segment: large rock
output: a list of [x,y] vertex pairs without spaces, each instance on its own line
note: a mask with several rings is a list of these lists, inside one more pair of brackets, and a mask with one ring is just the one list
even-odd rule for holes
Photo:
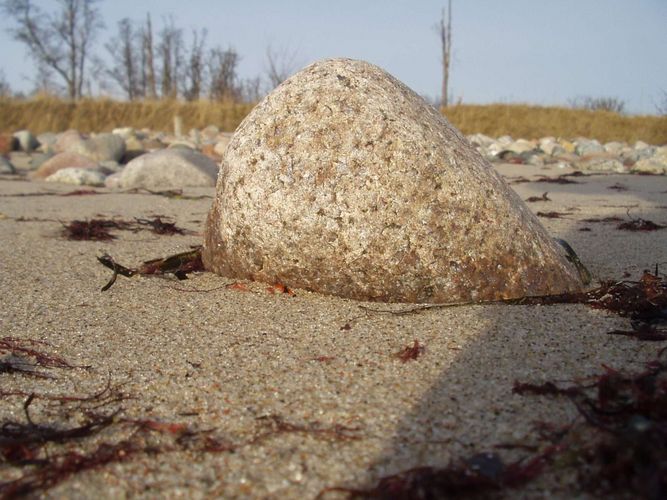
[[66,168],[73,168],[94,169],[98,168],[98,163],[85,156],[70,152],[64,152],[57,154],[43,162],[34,172],[31,172],[30,177],[36,179],[45,179],[59,170]]
[[145,154],[138,157],[129,162],[114,181],[114,185],[123,188],[170,189],[201,186],[214,186],[218,170],[217,164],[207,157],[188,148],[173,148]]
[[576,270],[528,208],[472,146],[449,122],[411,90],[376,66],[343,58],[314,63],[283,83],[257,105],[238,128],[225,153],[218,180],[216,196],[206,223],[203,257],[206,268],[224,276],[282,284],[356,299],[404,302],[445,302],[466,300],[488,300],[580,290],[582,285]]

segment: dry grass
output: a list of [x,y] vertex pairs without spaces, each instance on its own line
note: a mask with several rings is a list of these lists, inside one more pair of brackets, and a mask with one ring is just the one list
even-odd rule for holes
[[[230,102],[199,101],[195,102],[169,101],[147,101],[131,103],[106,99],[84,100],[76,104],[52,98],[38,98],[26,101],[0,99],[0,131],[10,132],[25,128],[37,133],[49,131],[58,132],[73,128],[86,132],[109,131],[115,127],[126,126],[164,131],[173,131],[173,118],[177,115],[182,118],[184,131],[213,124],[226,131],[233,131],[243,118],[251,109],[253,105]],[[598,139],[603,142],[615,140],[632,143],[640,139],[651,144],[667,144],[667,117],[647,116],[627,116],[609,112],[553,107],[493,104],[489,105],[460,105],[446,108],[444,113],[450,121],[466,134],[481,132],[493,137],[508,135],[530,139],[549,135],[568,138],[581,136]]]
[[524,105],[514,105],[495,104],[491,105],[463,105],[447,107],[443,112],[464,134],[481,133],[494,137],[507,134],[515,138],[533,139],[546,136],[552,136],[568,138],[585,137],[597,139],[602,142],[615,141],[624,141],[630,143],[641,140],[650,144],[667,144],[667,116],[628,116],[606,111],[592,111],[559,107],[543,107]]
[[23,101],[2,99],[0,103],[0,130],[6,132],[29,128],[35,134],[49,131],[58,132],[73,128],[83,132],[97,132],[110,131],[117,127],[128,126],[163,131],[173,131],[173,118],[178,115],[182,118],[185,133],[191,128],[202,128],[211,124],[217,125],[221,130],[233,131],[252,108],[251,104],[240,104],[232,102],[212,102],[208,101],[186,102],[171,100],[131,102],[103,99],[84,99],[77,104],[49,97]]

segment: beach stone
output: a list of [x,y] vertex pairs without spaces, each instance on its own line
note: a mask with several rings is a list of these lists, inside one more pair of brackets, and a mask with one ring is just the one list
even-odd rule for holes
[[161,150],[166,148],[168,146],[160,138],[154,137],[156,138],[149,138],[142,141],[143,149],[150,152]]
[[201,186],[214,186],[218,170],[217,164],[209,158],[202,154],[189,148],[182,147],[162,150],[142,155],[129,162],[120,173],[117,186],[125,189],[134,188],[159,189],[170,189]]
[[126,153],[129,151],[141,151],[145,150],[144,144],[138,137],[134,136],[129,137],[125,138],[125,149]]
[[32,170],[36,170],[48,160],[55,155],[53,152],[49,152],[45,153],[36,153],[31,155],[29,162],[28,168]]
[[599,155],[582,159],[576,162],[575,167],[578,169],[595,172],[603,172],[626,173],[628,170],[621,161],[614,157],[611,157],[607,155]]
[[68,150],[88,157],[98,162],[105,161],[114,161],[118,162],[122,159],[126,149],[125,140],[119,135],[108,133],[102,133],[88,139],[83,140],[79,142],[75,141],[72,147]]
[[50,132],[45,132],[37,136],[37,141],[39,142],[39,146],[37,150],[45,154],[55,153],[55,144],[58,138],[57,134]]
[[588,156],[600,153],[604,153],[604,148],[599,141],[593,139],[579,138],[575,142],[575,153],[580,156]]
[[135,129],[132,127],[120,127],[112,130],[112,134],[121,136],[124,140],[126,140],[137,135]]
[[616,141],[606,143],[603,145],[604,151],[611,154],[620,155],[627,146],[624,143]]
[[214,125],[209,125],[200,131],[200,135],[201,139],[205,142],[215,142],[218,138],[220,131],[218,127]]
[[105,187],[112,189],[116,189],[121,187],[121,176],[122,172],[117,172],[107,176],[104,182]]
[[43,179],[47,182],[55,182],[75,185],[98,186],[103,186],[106,176],[101,172],[97,170],[81,168],[63,168]]
[[560,146],[564,149],[566,153],[570,154],[574,154],[575,152],[576,147],[574,143],[568,140],[564,139],[561,139],[558,141]]
[[361,61],[334,59],[314,63],[278,86],[254,108],[237,129],[224,156],[213,202],[205,228],[202,258],[207,269],[227,277],[263,281],[361,300],[433,303],[486,300],[580,290],[582,285],[576,270],[530,210],[475,148],[435,109],[400,82],[376,66]]
[[12,174],[16,173],[16,170],[13,164],[5,157],[1,155],[0,156],[0,174]]
[[70,152],[63,152],[55,155],[42,163],[35,171],[31,173],[30,177],[36,179],[45,179],[59,170],[73,167],[87,169],[94,169],[98,167],[98,163],[85,156]]
[[70,129],[57,135],[57,138],[53,147],[55,152],[58,153],[69,151],[75,148],[78,144],[85,140],[83,136],[76,130]]
[[9,153],[18,149],[18,140],[11,134],[4,133],[0,135],[0,155],[5,154],[9,154]]
[[537,149],[537,143],[523,139],[519,139],[507,145],[506,150],[507,150],[517,154],[527,153]]
[[472,145],[476,147],[487,148],[496,141],[494,139],[484,134],[478,133],[467,136],[467,138],[472,144]]
[[540,139],[539,144],[539,149],[547,155],[552,156],[558,156],[566,153],[565,147],[561,146],[555,138],[551,137],[546,138]]
[[634,173],[657,174],[667,174],[667,146],[664,146],[655,148],[654,154],[648,158],[643,158],[639,160],[632,166],[631,171]]
[[28,130],[21,130],[14,133],[13,136],[17,139],[20,150],[24,152],[29,153],[33,152],[39,145],[39,143],[34,135]]

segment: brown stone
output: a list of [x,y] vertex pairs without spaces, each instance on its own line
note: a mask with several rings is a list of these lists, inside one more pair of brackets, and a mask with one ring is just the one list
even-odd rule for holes
[[18,145],[18,141],[12,134],[2,133],[0,136],[0,154],[7,155],[11,152],[16,150]]
[[67,152],[63,152],[55,155],[47,160],[35,171],[30,174],[30,177],[36,179],[44,179],[62,169],[69,168],[74,168],[93,169],[98,167],[97,163],[89,158],[75,153]]
[[343,58],[314,63],[283,83],[255,107],[238,128],[225,153],[205,231],[203,258],[206,268],[227,277],[250,279],[362,300],[434,303],[487,300],[581,290],[582,284],[576,270],[529,209],[470,143],[434,108],[386,72],[368,63]]

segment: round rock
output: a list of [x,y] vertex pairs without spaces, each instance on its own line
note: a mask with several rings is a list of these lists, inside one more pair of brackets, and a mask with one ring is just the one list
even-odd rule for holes
[[158,189],[174,189],[186,187],[193,187],[214,186],[218,168],[217,164],[207,157],[189,148],[173,148],[149,153],[139,156],[128,163],[113,182],[119,187],[126,189],[133,188]]
[[346,58],[317,62],[287,80],[261,101],[240,125],[225,152],[205,230],[203,257],[206,268],[224,276],[276,283],[361,300],[434,303],[486,300],[577,291],[583,287],[576,270],[533,214],[490,165],[441,114],[395,78],[371,64]]

